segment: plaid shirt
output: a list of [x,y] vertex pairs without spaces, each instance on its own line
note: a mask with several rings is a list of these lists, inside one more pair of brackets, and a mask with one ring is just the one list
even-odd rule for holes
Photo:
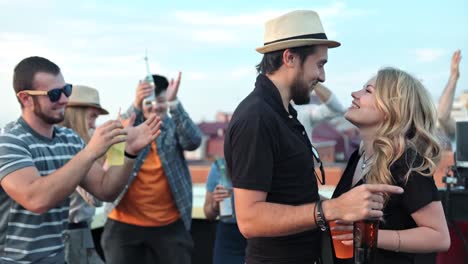
[[[159,156],[177,207],[187,230],[189,230],[191,225],[192,205],[192,185],[191,176],[183,154],[183,150],[194,150],[201,145],[202,134],[197,125],[193,122],[185,111],[180,102],[177,102],[170,110],[171,117],[166,116],[162,121],[161,133],[156,139],[157,152]],[[110,212],[117,205],[124,196],[133,181],[137,176],[140,169],[150,150],[150,144],[138,153],[137,160],[134,166],[133,171],[125,188],[114,202],[108,205],[105,211]],[[129,117],[132,113],[136,113],[135,127],[145,121],[142,111],[131,106],[126,113]]]

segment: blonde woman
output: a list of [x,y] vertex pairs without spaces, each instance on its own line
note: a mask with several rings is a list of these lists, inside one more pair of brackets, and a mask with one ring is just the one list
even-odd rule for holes
[[[434,263],[435,255],[430,253],[447,250],[451,243],[443,209],[433,177],[436,167],[441,155],[441,148],[436,137],[436,111],[430,96],[419,80],[405,72],[394,68],[384,68],[366,83],[362,89],[352,93],[353,101],[345,115],[347,119],[359,128],[362,139],[361,149],[353,154],[341,179],[332,197],[337,197],[354,187],[364,183],[380,183],[397,185],[405,189],[403,195],[382,195],[385,202],[383,219],[379,225],[377,263]],[[345,260],[336,259],[335,263],[353,263],[351,259]],[[340,229],[351,229],[352,226],[341,223]],[[340,240],[346,237],[333,237]],[[342,241],[346,244],[351,241]]]
[[[77,187],[76,191],[70,196],[70,203],[69,224],[65,242],[65,256],[67,264],[82,263],[88,263],[90,264],[103,263],[96,252],[91,233],[90,225],[95,212],[95,207],[102,206],[102,202],[97,199],[80,187]],[[107,115],[108,111],[101,107],[98,92],[96,89],[87,86],[75,85],[73,88],[73,92],[69,99],[65,113],[65,118],[61,125],[71,128],[81,137],[86,144],[88,144],[92,132],[96,127],[96,120],[99,115]],[[99,163],[103,164],[102,157]]]

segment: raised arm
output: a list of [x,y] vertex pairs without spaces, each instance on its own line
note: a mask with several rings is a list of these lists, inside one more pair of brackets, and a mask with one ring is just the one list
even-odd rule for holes
[[449,79],[443,92],[439,100],[438,111],[438,119],[439,123],[445,132],[449,137],[453,137],[455,133],[455,121],[451,116],[451,112],[453,104],[457,81],[458,81],[460,73],[459,72],[459,66],[461,59],[461,52],[462,51],[458,50],[453,53],[451,62],[450,73]]
[[174,122],[176,127],[176,131],[178,136],[181,147],[185,150],[194,150],[198,148],[201,143],[202,133],[198,127],[189,116],[182,106],[177,97],[181,80],[181,73],[180,71],[176,80],[172,79],[170,80],[169,85],[167,89],[167,98],[169,106],[169,111]]
[[328,101],[332,95],[332,93],[327,87],[320,83],[317,83],[314,89],[315,93],[319,98],[322,103],[324,103]]
[[[1,171],[7,171],[17,163],[26,160],[23,167],[13,171],[3,176],[1,180],[1,186],[10,197],[29,211],[37,213],[42,213],[52,208],[72,194],[77,186],[86,176],[88,172],[98,158],[103,155],[111,145],[117,143],[125,141],[126,132],[122,128],[120,122],[114,121],[108,121],[97,129],[98,135],[94,138],[93,143],[88,145],[62,167],[48,175],[41,176],[27,152],[27,147],[21,145],[21,140],[16,139],[10,144],[1,144],[0,151],[2,159],[12,159],[5,163],[2,161]],[[19,153],[14,158],[9,153]]]
[[335,95],[325,86],[319,83],[318,83],[314,90],[316,94],[319,98],[322,104],[318,105],[314,104],[303,105],[298,108],[298,115],[300,120],[309,120],[312,124],[338,116],[344,114],[344,108]]

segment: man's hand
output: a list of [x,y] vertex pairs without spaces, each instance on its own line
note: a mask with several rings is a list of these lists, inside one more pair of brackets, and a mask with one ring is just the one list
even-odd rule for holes
[[230,196],[231,194],[223,185],[219,184],[215,187],[215,188],[212,194],[212,204],[211,206],[214,211],[219,213],[219,203]]
[[167,101],[173,101],[176,99],[178,91],[180,85],[181,77],[182,72],[179,72],[178,75],[177,79],[174,81],[174,79],[171,79],[168,86],[166,93],[167,99]]
[[230,196],[230,192],[222,185],[218,184],[215,188],[213,192],[213,200],[217,203],[221,202],[222,201]]
[[142,105],[141,106],[143,99],[155,93],[155,87],[147,82],[143,81],[140,81],[136,89],[136,94],[133,105],[136,109],[141,109]]
[[326,201],[323,202],[323,209],[326,219],[331,220],[341,220],[353,222],[356,221],[369,218],[379,218],[383,216],[382,210],[384,206],[384,200],[383,193],[394,194],[399,194],[403,193],[403,189],[397,186],[381,184],[365,184],[354,188],[337,198]]
[[461,52],[462,51],[458,50],[453,53],[451,63],[450,77],[455,79],[458,80],[459,76],[459,65],[462,57],[461,56]]
[[96,129],[87,145],[84,150],[91,155],[93,159],[97,159],[106,153],[107,151],[112,145],[126,141],[127,135],[127,131],[124,130],[122,125],[120,121],[116,120],[109,120],[100,126],[96,128]]
[[133,128],[133,124],[135,119],[135,115],[134,112],[128,121],[124,130],[127,132],[126,148],[125,151],[131,155],[135,155],[142,149],[153,141],[160,133],[161,122],[159,117],[152,113],[149,118],[143,123]]

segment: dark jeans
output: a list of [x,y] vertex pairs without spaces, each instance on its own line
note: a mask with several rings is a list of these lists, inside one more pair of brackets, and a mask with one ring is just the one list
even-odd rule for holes
[[247,244],[246,240],[240,232],[238,228],[237,224],[229,224],[221,222],[218,222],[217,227],[215,244],[213,256],[213,264],[241,264],[245,263],[245,252]]
[[101,244],[105,255],[106,263],[113,264],[141,263],[182,264],[190,264],[193,246],[193,241],[190,234],[185,228],[183,222],[180,220],[166,226],[158,227],[144,227],[127,224],[109,219],[107,219],[101,238]]

